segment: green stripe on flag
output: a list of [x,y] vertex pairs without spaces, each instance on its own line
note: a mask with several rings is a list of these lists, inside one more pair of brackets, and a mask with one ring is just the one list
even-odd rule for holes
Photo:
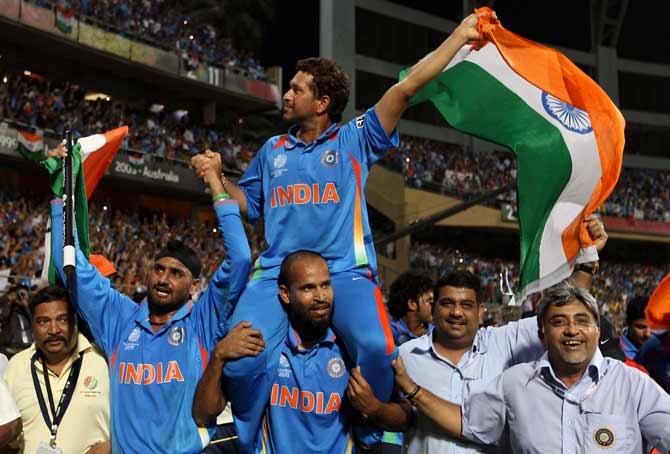
[[[89,240],[88,209],[85,180],[82,168],[82,159],[80,151],[81,145],[78,143],[73,146],[73,177],[75,181],[74,195],[75,205],[75,223],[77,231],[77,237],[80,249],[88,259],[90,251]],[[42,165],[50,175],[49,180],[49,184],[53,193],[58,197],[63,197],[63,181],[64,177],[62,169],[62,160],[52,157],[42,162]]]
[[[463,61],[444,72],[412,99],[412,105],[429,99],[452,127],[469,134],[504,146],[512,150],[517,158],[517,185],[521,250],[521,287],[540,278],[540,248],[543,231],[551,211],[569,180],[572,172],[572,160],[566,144],[559,130],[539,114],[522,99],[481,67],[468,61]],[[400,74],[401,79],[406,75],[407,69]]]

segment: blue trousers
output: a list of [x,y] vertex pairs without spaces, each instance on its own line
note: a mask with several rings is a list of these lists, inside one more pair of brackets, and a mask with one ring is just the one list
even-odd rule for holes
[[[225,364],[224,369],[226,393],[232,404],[239,444],[243,452],[254,452],[264,414],[274,380],[283,341],[288,333],[288,320],[283,304],[279,301],[277,279],[260,279],[251,281],[240,298],[229,323],[232,327],[243,321],[252,322],[252,327],[261,331],[265,342],[265,351],[257,357],[246,357]],[[354,270],[331,275],[334,294],[334,301],[332,327],[345,346],[353,364],[360,366],[362,373],[379,399],[388,403],[393,389],[393,372],[390,364],[397,356],[387,313],[383,303],[381,292],[374,282],[363,273]],[[363,444],[372,445],[381,442],[382,431],[372,426],[354,427],[355,434]]]

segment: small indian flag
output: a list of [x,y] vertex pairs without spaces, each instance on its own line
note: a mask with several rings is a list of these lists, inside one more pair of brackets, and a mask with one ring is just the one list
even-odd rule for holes
[[493,18],[491,9],[483,8],[476,12],[488,12],[490,16],[480,17],[478,27],[483,37],[475,46],[468,44],[461,48],[440,76],[413,98],[412,104],[430,99],[451,126],[464,132],[507,147],[515,153],[517,160],[517,184],[521,253],[521,278],[519,303],[530,293],[540,291],[569,277],[575,264],[597,259],[597,253],[583,221],[608,197],[618,180],[623,156],[625,122],[620,112],[602,89],[561,53],[523,38],[505,29]]
[[143,168],[145,163],[144,160],[144,154],[136,152],[130,152],[128,155],[128,161],[130,165],[136,169],[141,169]]
[[[127,125],[101,134],[97,134],[79,139],[73,148],[73,176],[75,183],[75,222],[79,246],[84,255],[89,256],[88,211],[87,202],[106,170],[113,160],[128,132]],[[42,165],[50,175],[49,183],[53,193],[58,197],[63,197],[63,184],[62,159],[52,157],[42,162]],[[45,241],[45,259],[41,278],[48,281],[52,284],[56,282],[56,273],[51,260],[51,253],[62,253],[62,251],[51,251],[50,225],[48,225]]]
[[17,133],[18,151],[27,159],[39,162],[45,160],[44,147],[44,139],[42,131],[38,130],[34,132],[35,133],[25,130],[19,130]]
[[65,8],[57,4],[56,11],[55,23],[57,28],[63,33],[67,34],[72,33],[74,28],[75,22],[74,12],[72,8]]

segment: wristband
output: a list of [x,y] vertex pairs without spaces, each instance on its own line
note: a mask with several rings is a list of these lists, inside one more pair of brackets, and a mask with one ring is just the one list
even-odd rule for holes
[[414,398],[421,388],[420,385],[416,384],[414,389],[409,393],[405,396],[407,400],[410,400]]
[[212,196],[212,200],[214,203],[221,200],[229,199],[230,197],[229,193],[223,192]]

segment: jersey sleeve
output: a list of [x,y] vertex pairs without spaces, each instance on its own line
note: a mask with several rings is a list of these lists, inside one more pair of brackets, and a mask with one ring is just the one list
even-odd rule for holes
[[[90,264],[80,249],[75,234],[76,248],[76,296],[74,304],[77,311],[90,327],[96,342],[109,356],[120,340],[120,332],[133,317],[137,309],[137,305],[130,299],[111,287],[110,281],[99,274],[96,268]],[[52,247],[51,256],[59,278],[66,286],[66,278],[63,268],[63,204],[61,199],[54,199],[51,203],[51,243]]]
[[267,148],[271,145],[269,140],[258,152],[238,182],[238,187],[244,192],[247,205],[247,218],[250,222],[254,223],[263,217],[263,203],[264,205],[263,186],[263,162]]
[[389,149],[398,147],[400,143],[399,135],[396,128],[389,136],[385,131],[382,126],[377,115],[376,106],[369,109],[362,115],[352,120],[346,125],[346,129],[356,137],[358,142],[358,147],[355,147],[354,154],[359,161],[366,164],[368,168],[382,158]]
[[17,419],[21,418],[20,412],[5,383],[0,379],[0,426],[7,424]]
[[503,387],[504,373],[487,380],[478,380],[468,384],[467,393],[462,406],[462,436],[467,439],[482,444],[496,444],[503,435],[506,422],[506,406]]
[[537,360],[544,352],[544,347],[539,337],[537,321],[537,317],[532,317],[509,323],[503,327],[489,328],[490,332],[489,342],[495,342],[498,346],[500,351],[505,357],[504,359],[507,367],[524,362]]
[[214,206],[217,216],[219,228],[222,234],[227,255],[214,274],[207,288],[200,297],[194,308],[194,312],[198,318],[203,342],[208,352],[214,347],[216,340],[225,333],[225,325],[235,305],[246,285],[251,267],[251,253],[241,219],[238,203],[232,199],[217,201]]

